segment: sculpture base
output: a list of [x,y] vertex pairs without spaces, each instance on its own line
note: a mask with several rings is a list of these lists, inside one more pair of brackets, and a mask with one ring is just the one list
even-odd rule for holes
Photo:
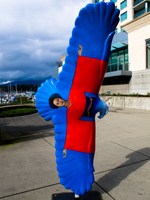
[[89,191],[91,192],[86,192],[85,194],[80,196],[80,198],[75,198],[75,194],[73,193],[63,193],[53,194],[52,196],[52,200],[102,200],[102,198],[99,192],[93,191]]

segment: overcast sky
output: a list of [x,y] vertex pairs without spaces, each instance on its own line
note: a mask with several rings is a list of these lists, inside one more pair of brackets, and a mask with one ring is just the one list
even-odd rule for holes
[[0,0],[0,83],[8,81],[20,80],[35,79],[50,77],[51,75],[55,76],[57,72],[56,61],[59,61],[59,58],[65,54],[74,24],[75,19],[77,16],[80,9],[86,5],[90,1],[86,0],[58,0],[60,1],[52,0]]

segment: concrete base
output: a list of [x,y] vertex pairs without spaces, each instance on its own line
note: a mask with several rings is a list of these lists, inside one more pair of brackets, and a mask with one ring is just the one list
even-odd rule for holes
[[52,200],[102,200],[100,193],[95,191],[91,191],[86,193],[83,195],[79,197],[81,198],[75,198],[75,194],[73,193],[65,193],[53,194],[52,196]]
[[75,198],[75,197],[74,193],[61,193],[57,194],[53,194],[52,196],[52,200],[74,200]]
[[105,102],[110,106],[114,108],[119,108],[124,109],[126,108],[135,109],[150,110],[150,97],[135,97],[119,96],[100,96],[100,97],[103,101],[107,101]]

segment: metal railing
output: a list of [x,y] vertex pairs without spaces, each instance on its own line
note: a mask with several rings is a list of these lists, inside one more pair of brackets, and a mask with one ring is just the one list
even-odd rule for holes
[[107,68],[107,71],[105,72],[110,72],[122,70],[128,71],[129,69],[129,63],[125,62],[126,63],[118,63],[120,62],[113,64],[109,64]]
[[135,14],[134,15],[134,19],[146,13],[146,10],[144,9],[140,11]]
[[134,6],[135,6],[140,3],[146,1],[144,0],[135,0],[134,2]]

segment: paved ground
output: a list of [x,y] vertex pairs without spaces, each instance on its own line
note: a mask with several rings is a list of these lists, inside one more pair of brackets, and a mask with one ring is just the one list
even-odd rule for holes
[[[132,110],[126,110],[111,110],[105,118],[97,121],[96,151],[95,158],[95,182],[91,190],[101,192],[101,199],[106,200],[150,200],[150,116],[150,111]],[[66,192],[63,186],[60,185],[55,162],[55,154],[53,125],[49,122],[44,121],[38,114],[28,115],[28,116],[8,118],[0,118],[0,129],[3,140],[8,139],[8,137],[13,144],[2,145],[0,148],[0,199],[11,200],[51,200],[52,194],[57,193]]]

